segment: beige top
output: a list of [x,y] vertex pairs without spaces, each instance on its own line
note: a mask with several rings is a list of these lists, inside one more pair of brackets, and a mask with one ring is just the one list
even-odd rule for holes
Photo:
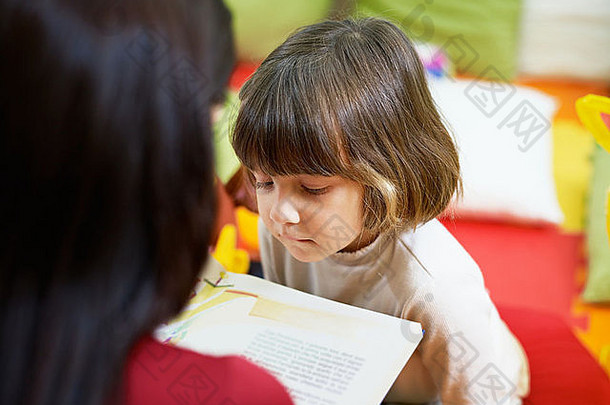
[[422,361],[439,389],[442,404],[519,404],[529,390],[529,372],[526,357],[519,343],[501,319],[486,290],[481,272],[476,263],[440,222],[435,219],[418,227],[415,231],[406,232],[397,240],[381,234],[371,245],[352,253],[336,253],[321,261],[313,263],[302,263],[293,258],[280,242],[270,234],[263,223],[259,220],[259,236],[264,276],[270,280],[306,292],[352,305],[419,322],[425,331],[424,337],[418,348]]

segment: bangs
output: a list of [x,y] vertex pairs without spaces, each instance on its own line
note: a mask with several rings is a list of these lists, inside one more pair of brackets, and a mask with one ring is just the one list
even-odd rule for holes
[[263,64],[244,86],[240,93],[241,105],[233,133],[232,144],[239,159],[248,169],[261,171],[269,175],[293,175],[304,174],[330,176],[337,175],[349,177],[349,165],[343,145],[342,135],[327,98],[322,83],[316,83],[315,76],[295,63],[268,73]]

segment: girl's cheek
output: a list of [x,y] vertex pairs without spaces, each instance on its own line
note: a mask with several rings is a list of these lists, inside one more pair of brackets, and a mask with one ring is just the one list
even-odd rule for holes
[[262,195],[258,195],[256,201],[259,214],[265,222],[265,223],[269,223],[270,217],[271,203],[270,199]]

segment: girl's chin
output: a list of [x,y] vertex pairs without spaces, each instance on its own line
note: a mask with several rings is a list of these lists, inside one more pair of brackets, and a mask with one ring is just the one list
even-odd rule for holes
[[322,260],[329,256],[329,255],[321,251],[319,247],[312,242],[307,248],[305,248],[294,246],[285,246],[291,255],[297,260],[301,262],[306,263],[317,262]]
[[304,263],[312,263],[321,261],[327,257],[324,256],[315,256],[317,257],[310,256],[304,257],[306,256],[298,256],[294,254],[291,255],[298,261]]

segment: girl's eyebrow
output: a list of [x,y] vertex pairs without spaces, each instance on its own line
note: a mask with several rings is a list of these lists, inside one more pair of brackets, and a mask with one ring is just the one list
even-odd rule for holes
[[253,176],[264,177],[272,177],[267,174],[263,172],[258,170],[254,170],[250,169],[250,171]]
[[298,176],[314,178],[319,178],[330,179],[338,177],[341,177],[338,175],[332,175],[314,174],[308,174],[304,173],[299,175]]
[[258,170],[251,170],[250,171],[254,177],[259,179],[272,178],[290,178],[302,182],[311,182],[324,181],[326,182],[335,180],[336,176],[327,176],[316,174],[297,174],[293,175],[273,176],[262,171]]
[[302,175],[297,175],[296,178],[300,181],[309,182],[307,181],[320,182],[324,182],[326,183],[334,181],[337,176],[332,176],[314,175],[304,174]]

